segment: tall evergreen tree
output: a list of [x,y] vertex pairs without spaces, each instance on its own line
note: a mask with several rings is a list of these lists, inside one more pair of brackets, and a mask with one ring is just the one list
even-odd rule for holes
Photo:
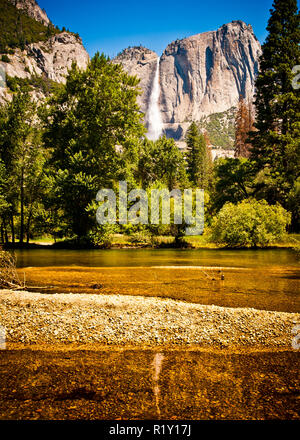
[[187,170],[191,181],[194,185],[204,189],[206,189],[208,186],[212,169],[211,165],[212,161],[210,152],[208,149],[204,135],[200,132],[198,127],[196,123],[192,122],[188,130],[186,135],[187,153]]
[[300,163],[300,100],[299,91],[293,87],[293,68],[300,64],[300,18],[296,0],[274,0],[273,7],[267,28],[269,33],[262,49],[262,55],[260,61],[260,71],[256,83],[256,121],[255,126],[257,131],[252,133],[251,140],[253,146],[251,154],[258,171],[263,170],[268,176],[268,181],[272,180],[272,189],[269,202],[280,201],[285,207],[299,175]]

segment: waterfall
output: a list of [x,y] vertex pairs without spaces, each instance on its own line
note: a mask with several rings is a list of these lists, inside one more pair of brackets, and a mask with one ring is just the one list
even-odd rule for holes
[[163,124],[161,114],[159,107],[160,88],[159,77],[160,57],[158,57],[156,70],[153,82],[152,90],[151,92],[147,118],[148,124],[148,132],[147,137],[153,141],[158,139],[162,133],[163,129]]

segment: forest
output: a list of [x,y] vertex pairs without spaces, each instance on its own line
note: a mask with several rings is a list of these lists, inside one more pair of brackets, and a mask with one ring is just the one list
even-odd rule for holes
[[[30,80],[7,79],[13,99],[0,107],[0,235],[2,243],[23,245],[44,236],[50,237],[56,242],[69,242],[91,246],[107,246],[112,234],[137,235],[141,237],[173,236],[177,244],[183,244],[182,227],[178,225],[97,225],[95,220],[97,191],[102,188],[117,188],[119,181],[126,180],[129,188],[158,189],[200,188],[205,190],[205,226],[216,243],[234,246],[246,246],[267,245],[281,239],[286,231],[299,232],[300,179],[299,175],[300,107],[299,89],[295,85],[295,66],[300,65],[300,35],[297,2],[290,0],[285,2],[275,1],[267,29],[268,35],[262,49],[254,103],[246,102],[241,95],[235,118],[235,158],[212,160],[209,135],[198,121],[192,122],[186,134],[186,151],[180,151],[174,140],[163,136],[156,141],[148,140],[143,117],[136,100],[139,94],[139,80],[127,74],[119,64],[114,64],[103,54],[97,53],[90,62],[86,71],[80,71],[74,63],[70,70],[65,85],[59,85],[34,77]],[[23,21],[22,34],[18,35],[8,29],[7,35],[2,33],[0,45],[8,53],[16,47],[34,40],[33,31],[44,38],[59,31],[34,22],[38,29],[33,29],[31,19],[20,12],[18,19]],[[36,102],[32,91],[37,87],[43,87],[47,95],[46,102]],[[13,14],[9,6],[5,14]],[[12,24],[17,18],[10,16]]]

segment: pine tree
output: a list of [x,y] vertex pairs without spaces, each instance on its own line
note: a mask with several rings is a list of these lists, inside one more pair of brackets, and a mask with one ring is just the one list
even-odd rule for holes
[[250,155],[250,151],[251,145],[248,140],[249,136],[249,132],[253,131],[253,126],[254,122],[252,105],[250,101],[246,102],[241,94],[239,101],[238,108],[236,115],[235,122],[235,158],[242,157],[248,158]]
[[252,133],[251,140],[252,146],[251,158],[254,162],[258,171],[262,171],[268,175],[268,181],[272,180],[272,189],[269,202],[273,203],[277,200],[285,206],[296,181],[299,176],[300,154],[299,150],[300,146],[300,100],[299,91],[293,87],[293,68],[300,64],[300,51],[299,47],[300,39],[300,18],[297,5],[297,0],[274,0],[273,7],[267,28],[269,33],[262,49],[262,55],[260,61],[260,73],[256,82],[256,121],[255,126],[257,131]]
[[192,122],[188,130],[186,135],[187,153],[187,169],[191,182],[196,186],[200,188],[206,189],[209,183],[211,172],[211,168],[212,161],[211,154],[208,148],[204,135],[200,132],[198,127],[196,123]]

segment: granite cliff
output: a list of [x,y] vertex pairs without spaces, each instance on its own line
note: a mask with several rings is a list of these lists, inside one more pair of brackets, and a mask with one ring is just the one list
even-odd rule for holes
[[[251,26],[241,21],[234,21],[220,27],[218,30],[199,34],[170,43],[164,51],[159,60],[159,73],[158,78],[160,90],[158,104],[162,116],[164,132],[177,140],[182,140],[191,121],[198,121],[201,126],[209,115],[217,115],[215,119],[229,121],[231,125],[234,118],[233,112],[241,95],[247,99],[253,99],[255,79],[258,71],[258,61],[261,51],[260,44],[254,34]],[[35,0],[8,0],[15,8],[31,18],[33,23],[39,22],[44,34],[43,38],[31,40],[32,42],[10,50],[0,62],[0,68],[7,76],[28,79],[33,76],[42,76],[58,83],[64,82],[68,70],[74,60],[82,70],[88,65],[89,57],[78,34],[60,31],[52,25],[45,11],[40,8]],[[127,72],[140,78],[141,95],[138,99],[141,109],[146,115],[146,125],[149,119],[149,105],[154,79],[157,75],[157,66],[158,54],[144,47],[140,46],[127,48],[112,61],[121,64]],[[7,89],[0,87],[0,102],[12,97]],[[231,148],[232,142],[230,128],[227,145],[219,144],[224,148]],[[210,119],[206,125],[212,124]]]
[[51,23],[47,15],[45,10],[41,9],[35,0],[7,0],[12,4],[18,9],[22,10],[28,15],[35,20],[40,22],[45,25],[47,25]]
[[[40,27],[45,30],[41,36],[39,41],[39,34],[35,35],[35,42],[30,43],[26,42],[23,46],[8,48],[4,56],[0,57],[0,69],[2,72],[1,77],[17,77],[23,79],[29,79],[33,77],[42,77],[60,83],[65,83],[67,73],[73,62],[76,62],[79,68],[85,69],[89,61],[89,56],[83,45],[80,37],[76,34],[65,31],[60,31],[53,26],[46,14],[37,4],[34,0],[9,0],[17,10],[20,10],[31,18],[31,24],[26,22],[26,26],[33,26],[37,21],[41,23]],[[11,99],[11,94],[8,88],[0,87],[0,102]],[[36,93],[39,100],[43,97],[41,93]],[[51,30],[49,38],[46,34]],[[15,12],[17,18],[19,13]]]
[[13,77],[16,76],[20,78],[29,78],[32,74],[43,75],[52,80],[58,82],[65,82],[65,77],[74,60],[80,68],[86,68],[89,57],[82,44],[81,39],[73,34],[66,32],[62,32],[52,37],[47,41],[26,45],[25,50],[16,49],[14,55],[9,56],[10,62],[6,64],[6,74]]
[[[160,86],[161,90],[159,103],[164,123],[164,130],[167,135],[179,140],[183,137],[191,120],[200,121],[203,116],[226,111],[236,106],[240,95],[248,99],[253,97],[255,80],[258,70],[258,61],[261,50],[260,44],[254,34],[251,26],[241,21],[234,21],[222,26],[218,30],[199,34],[181,40],[177,40],[168,45],[160,59]],[[140,86],[143,91],[140,101],[142,110],[147,114],[147,106],[158,55],[143,47],[127,49],[115,58],[114,62],[120,62],[129,73],[137,75],[141,80]]]

